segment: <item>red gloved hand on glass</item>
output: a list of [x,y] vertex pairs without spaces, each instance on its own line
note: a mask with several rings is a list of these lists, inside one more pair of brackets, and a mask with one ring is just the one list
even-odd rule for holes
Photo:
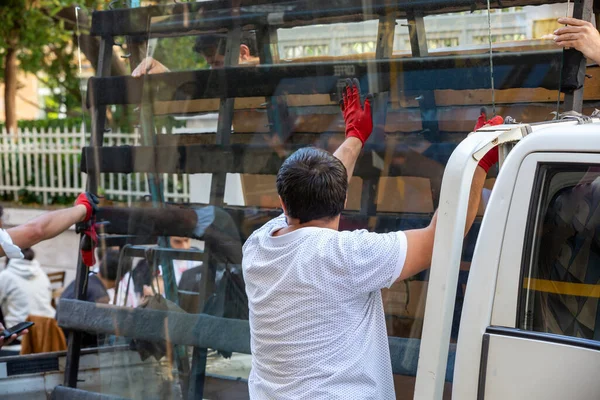
[[[481,128],[488,126],[502,125],[504,123],[504,119],[500,116],[496,116],[489,120],[487,120],[487,116],[485,110],[482,110],[480,115],[474,128],[474,132]],[[480,161],[478,165],[484,169],[487,174],[490,168],[498,162],[499,158],[498,147],[495,147],[487,153]]]
[[346,138],[351,137],[356,137],[362,142],[363,147],[373,130],[373,125],[371,108],[372,94],[366,96],[363,106],[360,96],[360,87],[357,79],[346,79],[346,87],[343,91],[343,99],[340,105],[342,110],[346,128],[345,132]]
[[95,215],[97,210],[97,206],[99,202],[98,198],[90,192],[84,192],[79,195],[75,201],[75,205],[83,205],[86,209],[86,215],[83,221],[77,224],[77,232],[85,235],[86,237],[81,249],[81,254],[84,264],[89,267],[95,265],[95,249],[98,243],[98,239],[95,227],[96,220]]
[[84,205],[86,208],[86,216],[82,222],[89,221],[93,215],[95,215],[99,201],[97,197],[93,194],[88,192],[82,192],[77,198],[74,204],[77,205]]

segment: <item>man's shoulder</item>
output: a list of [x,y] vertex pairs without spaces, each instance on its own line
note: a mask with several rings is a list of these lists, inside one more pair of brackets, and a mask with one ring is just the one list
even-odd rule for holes
[[275,228],[288,226],[284,214],[281,215],[268,221],[263,225],[259,228],[253,231],[246,241],[244,247],[248,244],[252,243],[254,241],[259,237],[263,235],[271,232]]

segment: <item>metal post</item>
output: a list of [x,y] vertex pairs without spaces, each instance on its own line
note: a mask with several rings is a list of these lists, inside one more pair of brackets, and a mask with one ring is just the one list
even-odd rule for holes
[[596,29],[600,30],[600,0],[594,0],[593,3],[593,12],[595,17]]
[[[68,335],[68,344],[64,380],[64,385],[69,387],[76,388],[78,375],[80,353],[81,349],[82,332],[74,331],[70,331]],[[91,109],[91,115],[92,121],[91,125],[92,131],[90,145],[96,149],[102,146],[106,120],[106,106],[97,107],[92,104]],[[110,76],[113,51],[112,47],[113,41],[111,37],[103,37],[100,42],[99,57],[96,76],[101,77]],[[89,269],[83,262],[81,255],[81,251],[79,251],[78,257],[75,284],[75,297],[78,301],[86,299]],[[93,155],[94,173],[88,176],[87,185],[87,190],[93,193],[97,193],[100,174],[98,154],[94,151]],[[85,245],[88,239],[82,234],[80,238],[79,250]]]
[[[79,363],[81,348],[82,332],[70,330],[68,334],[68,342],[66,362],[65,367],[64,386],[75,388],[77,387]],[[78,300],[84,300],[87,291],[88,275],[89,269],[83,262],[81,256],[81,252],[79,252],[77,264],[77,270],[75,284],[75,298]],[[81,236],[79,248],[81,249],[84,243],[83,234]]]
[[[187,399],[200,399],[203,397],[207,352],[207,349],[203,348],[193,347],[192,367],[187,394]],[[226,145],[230,144],[230,140],[234,110],[234,98],[223,98],[220,103],[218,125],[216,135],[216,145]],[[230,30],[227,36],[227,40],[225,58],[224,62],[225,66],[233,66],[238,65],[240,52],[241,34],[241,27],[235,27]],[[216,206],[222,206],[224,202],[224,194],[226,179],[226,171],[212,174],[210,198],[210,204]],[[205,262],[211,265],[211,255],[209,251],[205,251]]]
[[[392,71],[389,75],[381,73],[381,71],[369,71],[371,76],[375,73],[376,79],[369,83],[370,90],[375,96],[373,103],[373,115],[374,129],[372,134],[367,143],[376,143],[383,147],[385,144],[385,128],[389,98],[390,82]],[[376,50],[376,59],[387,59],[391,58],[393,51],[393,43],[396,23],[394,11],[388,14],[380,17],[378,27]],[[371,216],[376,215],[377,201],[377,196],[379,180],[376,176],[364,180],[362,185],[361,198],[361,214]]]
[[[220,102],[216,140],[216,145],[226,145],[230,144],[230,140],[234,111],[234,98],[222,98]],[[224,62],[225,66],[233,66],[238,65],[240,52],[241,32],[241,27],[234,27],[229,32],[227,36],[227,42]],[[226,173],[216,173],[212,175],[210,198],[210,204],[217,206],[223,206],[223,202],[225,187]]]
[[[577,77],[577,82],[581,84],[582,87],[571,92],[565,92],[564,107],[565,111],[575,111],[581,113],[583,108],[584,85],[587,60],[583,55],[584,54],[578,52],[580,56],[571,59],[573,63],[578,63],[578,65],[563,65],[563,77],[565,76],[564,71],[573,68],[578,68]],[[573,8],[573,17],[587,21],[591,21],[593,13],[593,6],[594,0],[575,0]],[[575,51],[572,49],[565,49],[564,52],[570,52]]]
[[[421,118],[424,134],[427,139],[436,143],[439,139],[439,129],[436,104],[434,91],[423,91],[418,93],[416,99],[418,100],[421,112]],[[413,10],[407,13],[409,33],[412,57],[428,57],[428,48],[424,20],[422,12]]]
[[428,56],[428,48],[425,29],[424,20],[422,12],[413,10],[407,13],[409,34],[412,56],[415,57],[424,57]]
[[[106,106],[95,106],[92,101],[90,110],[91,114],[91,141],[90,145],[94,147],[101,147],[103,143],[103,138],[106,127]],[[96,77],[106,77],[111,75],[111,64],[113,53],[113,39],[110,37],[103,37],[100,42],[98,63]],[[98,187],[100,175],[99,170],[99,161],[96,152],[92,161],[95,167],[95,173],[88,177],[88,188],[95,193]]]
[[[140,108],[140,122],[141,128],[140,143],[145,146],[150,146],[154,148],[158,147],[157,133],[154,125],[153,104],[153,93],[151,85],[149,83],[150,78],[147,74],[143,78],[142,97]],[[154,253],[152,264],[153,268],[162,267],[162,271],[165,295],[165,298],[179,305],[178,290],[174,271],[173,260],[165,253]],[[177,368],[179,381],[182,393],[186,393],[188,389],[188,384],[190,367],[186,347],[179,345],[171,345],[173,350],[173,360]],[[153,207],[162,209],[165,205],[164,192],[164,185],[160,174],[156,173],[147,173],[148,185]],[[158,238],[158,246],[161,248],[170,248],[170,242],[169,237],[163,236]]]
[[204,384],[206,372],[207,354],[207,349],[205,348],[194,347],[192,358],[192,371],[190,377],[188,399],[202,399],[204,391]]
[[[278,135],[283,143],[287,140],[292,131],[293,126],[290,122],[288,107],[284,97],[280,96],[272,96],[267,98],[267,113],[271,135]],[[262,65],[271,65],[279,62],[279,57],[277,31],[276,27],[270,26],[264,26],[257,30],[257,41],[260,61]]]

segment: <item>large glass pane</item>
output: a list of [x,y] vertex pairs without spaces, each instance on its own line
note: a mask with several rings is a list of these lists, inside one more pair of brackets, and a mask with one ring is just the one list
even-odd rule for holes
[[[444,168],[455,147],[479,124],[496,116],[531,123],[553,118],[559,96],[561,53],[547,37],[557,27],[556,18],[567,14],[566,3],[506,8],[494,1],[489,12],[484,1],[465,8],[455,2],[432,1],[418,10],[407,0],[391,6],[369,1],[287,1],[245,2],[234,9],[219,1],[133,6],[113,2],[102,13],[80,8],[80,20],[88,42],[80,41],[85,124],[69,155],[81,163],[77,193],[83,187],[102,196],[98,218],[99,246],[96,265],[89,268],[88,293],[107,292],[110,307],[73,305],[70,323],[82,315],[76,326],[86,326],[83,344],[87,348],[80,364],[81,388],[133,398],[247,398],[252,358],[250,350],[248,282],[242,271],[243,245],[251,235],[283,212],[275,178],[283,162],[297,149],[312,146],[333,153],[345,139],[345,124],[339,104],[347,78],[357,78],[363,94],[373,93],[373,132],[358,159],[338,230],[386,233],[427,227],[439,205]],[[382,305],[391,352],[396,398],[413,398],[428,283],[427,270],[372,293]],[[488,176],[476,222],[464,242],[453,321],[445,393],[449,397],[463,299],[479,226],[498,171],[493,167]],[[109,272],[115,287],[107,287],[103,280]],[[295,290],[280,294],[294,301]],[[322,315],[309,310],[305,318]],[[80,277],[87,275],[87,268],[80,268]],[[588,91],[585,100],[597,100]]]

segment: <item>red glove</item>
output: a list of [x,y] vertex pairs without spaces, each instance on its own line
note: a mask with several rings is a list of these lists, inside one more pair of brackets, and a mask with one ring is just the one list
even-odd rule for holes
[[87,192],[82,192],[77,198],[74,204],[77,205],[84,205],[86,208],[86,214],[85,218],[82,222],[89,221],[92,216],[95,215],[99,201],[97,197],[91,193]]
[[[498,162],[499,158],[498,147],[494,147],[481,159],[478,165],[484,169],[487,174],[489,169]],[[475,131],[486,126],[491,126],[500,125],[504,123],[504,119],[500,116],[496,116],[486,122],[487,116],[485,110],[482,110],[480,115],[474,128],[474,132]]]
[[82,243],[81,252],[82,260],[86,266],[91,267],[96,264],[95,254],[95,250],[98,244],[98,239],[96,231],[95,224],[92,223],[88,228],[83,229],[80,233],[83,233],[86,237],[83,244]]
[[356,137],[362,142],[363,147],[373,130],[373,125],[371,107],[372,95],[368,94],[363,105],[360,98],[360,87],[357,79],[346,79],[346,87],[343,93],[343,99],[340,105],[342,110],[346,128],[345,132],[346,138],[351,137]]
[[84,205],[86,208],[86,215],[83,221],[77,224],[77,233],[83,233],[86,237],[81,248],[81,254],[84,264],[89,267],[93,266],[96,262],[95,257],[95,250],[98,243],[98,239],[95,227],[96,220],[95,216],[97,209],[97,205],[99,201],[97,197],[91,193],[85,192],[79,195],[75,201],[75,205]]

